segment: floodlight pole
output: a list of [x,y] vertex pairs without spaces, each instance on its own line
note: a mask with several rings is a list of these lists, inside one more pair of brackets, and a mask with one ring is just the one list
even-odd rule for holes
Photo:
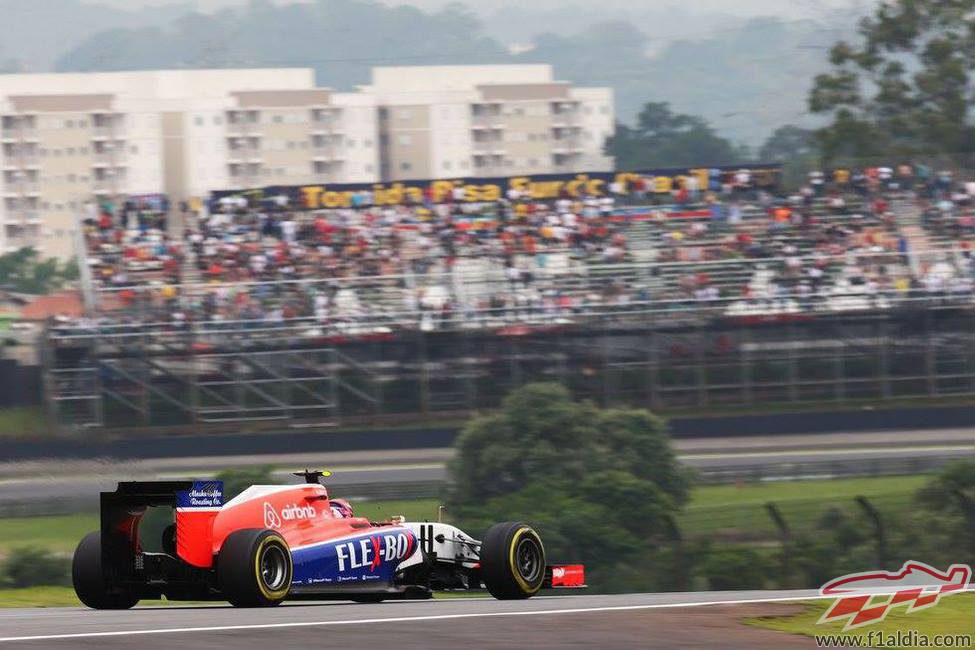
[[75,218],[74,238],[75,258],[78,265],[80,283],[86,315],[92,315],[97,309],[95,290],[87,253],[84,231],[84,218],[76,213]]

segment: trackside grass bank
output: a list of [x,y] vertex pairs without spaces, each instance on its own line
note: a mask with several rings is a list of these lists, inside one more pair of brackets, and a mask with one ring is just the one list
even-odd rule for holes
[[804,636],[847,634],[864,638],[863,647],[871,647],[865,644],[868,632],[879,630],[889,635],[914,630],[921,636],[930,637],[931,647],[935,647],[933,637],[937,635],[969,635],[975,644],[975,594],[963,594],[943,598],[936,607],[908,614],[904,606],[892,608],[884,622],[843,633],[843,623],[816,624],[832,601],[828,600],[803,603],[804,612],[794,616],[753,618],[742,621],[748,625]]
[[[775,503],[789,522],[798,527],[813,522],[831,507],[855,509],[854,497],[863,496],[873,500],[891,515],[909,508],[914,493],[928,478],[924,476],[804,481],[697,487],[680,520],[682,531],[688,537],[702,536],[735,537],[745,541],[767,538],[776,533],[765,504]],[[57,553],[69,553],[84,534],[98,527],[97,515],[91,513],[64,516],[26,517],[0,519],[0,556],[19,546],[41,546]],[[436,520],[439,501],[434,499],[359,502],[354,503],[358,515],[379,520],[400,514],[414,521]],[[451,519],[448,510],[444,518]]]
[[716,537],[747,542],[765,540],[776,536],[776,528],[767,509],[768,504],[775,504],[791,527],[800,530],[812,525],[829,510],[834,508],[850,512],[859,508],[854,500],[860,496],[866,497],[888,517],[897,517],[910,508],[915,492],[929,479],[925,475],[912,476],[833,480],[799,481],[698,487],[693,492],[691,502],[686,506],[678,520],[685,537]]

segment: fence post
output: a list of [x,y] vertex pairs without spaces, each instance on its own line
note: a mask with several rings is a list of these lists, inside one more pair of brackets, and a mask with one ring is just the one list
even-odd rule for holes
[[888,564],[888,556],[886,534],[885,528],[880,514],[870,501],[864,496],[859,496],[855,498],[856,503],[863,509],[867,517],[873,525],[877,563],[879,568],[885,568]]
[[791,531],[788,524],[777,505],[773,502],[768,502],[765,506],[768,513],[779,531],[782,546],[780,570],[782,578],[780,584],[786,584],[789,579],[790,573],[790,564],[789,559],[790,553],[788,547],[792,537]]
[[669,536],[674,546],[674,553],[673,564],[676,568],[676,587],[678,591],[687,591],[687,582],[688,572],[684,556],[684,540],[678,524],[675,517],[671,516],[666,516],[666,522]]

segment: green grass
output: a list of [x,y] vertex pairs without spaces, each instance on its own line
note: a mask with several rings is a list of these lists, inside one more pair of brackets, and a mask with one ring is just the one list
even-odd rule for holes
[[789,525],[798,530],[815,522],[829,508],[838,507],[848,512],[861,512],[853,499],[858,496],[865,496],[883,512],[895,516],[909,508],[915,491],[928,480],[925,476],[803,481],[713,486],[702,486],[694,490],[691,501],[679,519],[684,535],[690,537],[717,536],[746,540],[764,539],[776,535],[777,530],[765,507],[770,501],[777,505]]
[[[888,634],[915,629],[921,635],[932,636],[936,634],[967,634],[975,638],[975,595],[965,594],[946,597],[934,608],[908,614],[904,606],[893,608],[883,622],[851,631],[851,635],[864,636],[872,630],[880,630]],[[807,636],[842,633],[844,623],[840,622],[817,625],[818,620],[826,609],[834,601],[817,601],[809,603],[802,603],[804,611],[798,615],[779,617],[765,617],[746,619],[745,624],[798,635]]]
[[417,500],[365,501],[357,501],[353,503],[356,515],[378,521],[386,520],[390,517],[402,515],[411,521],[437,521],[438,506],[442,503],[435,499],[421,499]]
[[98,516],[91,514],[78,514],[76,515],[12,518],[0,518],[0,555],[4,555],[12,549],[21,546],[41,546],[58,553],[70,553],[85,534],[99,528]]
[[33,607],[54,607],[79,606],[80,604],[72,587],[46,586],[17,589],[0,589],[0,608]]
[[0,438],[37,438],[51,435],[51,429],[47,424],[43,411],[38,407],[0,408]]

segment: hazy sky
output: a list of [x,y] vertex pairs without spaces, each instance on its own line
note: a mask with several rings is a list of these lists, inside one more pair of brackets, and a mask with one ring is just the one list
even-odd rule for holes
[[[678,6],[684,9],[704,13],[717,13],[741,15],[775,15],[787,17],[804,17],[815,16],[853,5],[874,3],[878,0],[767,0],[682,0],[675,2],[663,0],[625,0],[532,0],[532,7],[554,7],[569,5],[583,5],[590,4],[622,9],[633,9],[643,4],[644,8],[665,11],[668,6]],[[149,5],[185,4],[187,0],[92,0],[93,3],[109,4],[124,8]],[[522,4],[522,0],[474,0],[465,3],[482,11],[491,11],[507,5]],[[244,4],[249,0],[196,0],[196,5],[203,10],[211,10],[223,7]],[[425,8],[435,8],[448,4],[453,0],[381,0],[387,4],[411,4]],[[274,0],[283,4],[307,0]]]

